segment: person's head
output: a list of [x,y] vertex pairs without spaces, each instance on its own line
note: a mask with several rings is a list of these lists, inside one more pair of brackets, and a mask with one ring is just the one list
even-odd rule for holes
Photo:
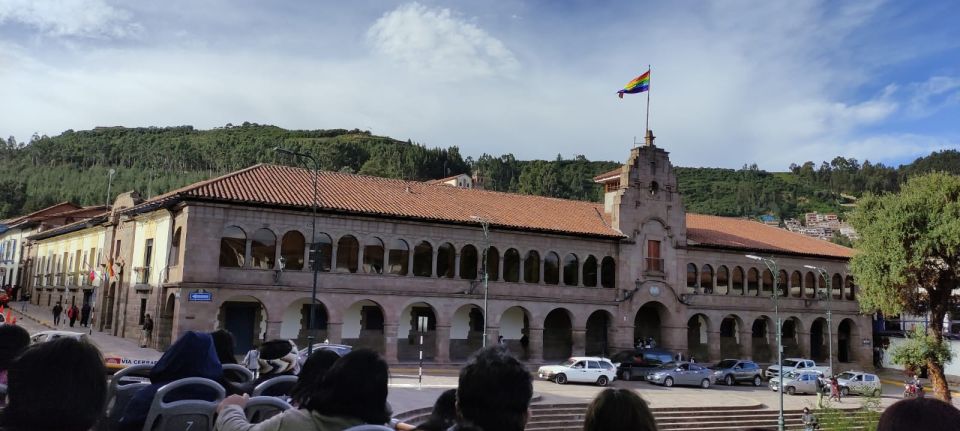
[[188,377],[202,377],[217,381],[222,380],[223,370],[214,347],[213,339],[210,334],[201,332],[187,331],[168,348],[150,371],[150,379],[153,384],[166,383]]
[[305,407],[309,410],[325,415],[355,418],[370,424],[384,424],[390,419],[386,407],[387,387],[389,376],[387,364],[379,354],[367,349],[358,349],[352,351],[335,362],[325,374],[317,390],[313,393]]
[[811,413],[810,412],[810,411],[808,407],[804,407],[802,412],[805,414]]
[[0,371],[8,369],[11,363],[16,356],[20,354],[22,350],[28,347],[30,343],[30,336],[28,332],[19,325],[0,325]]
[[960,424],[960,410],[950,404],[934,398],[914,398],[899,401],[887,408],[880,417],[877,431],[910,431],[914,430],[939,431],[956,430],[957,424]]
[[214,345],[218,358],[222,364],[229,364],[236,363],[234,348],[235,348],[235,340],[232,334],[228,331],[224,329],[218,329],[210,334],[213,340]]
[[318,388],[325,374],[340,357],[336,352],[326,349],[318,349],[311,354],[304,363],[298,376],[298,379],[291,392],[292,401],[296,404],[302,406],[306,405],[312,395]]
[[291,374],[296,374],[299,369],[299,358],[297,346],[290,340],[278,339],[265,342],[259,349],[259,371],[262,377]]
[[106,371],[103,358],[97,348],[91,344],[66,337],[29,347],[12,363],[8,371],[8,403],[0,419],[3,430],[32,431],[85,431],[91,428],[103,412],[106,394]]
[[433,429],[442,430],[446,430],[455,424],[457,420],[456,403],[456,389],[448,389],[439,396],[436,401],[427,423],[434,427]]
[[148,312],[146,315],[145,313],[145,318],[146,320],[150,320],[151,318],[151,316]]
[[529,406],[533,393],[531,375],[522,364],[501,346],[491,346],[478,351],[460,372],[457,393],[457,408],[459,417],[486,430],[511,431],[523,431],[529,416]]
[[647,404],[641,397],[631,390],[609,388],[598,394],[588,407],[584,421],[584,431],[657,431],[656,422]]

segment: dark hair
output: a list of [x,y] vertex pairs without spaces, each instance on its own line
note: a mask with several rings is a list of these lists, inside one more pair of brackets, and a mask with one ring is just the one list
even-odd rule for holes
[[531,376],[527,369],[502,346],[491,346],[478,351],[460,372],[457,393],[457,408],[461,418],[474,424],[485,430],[510,431],[523,431],[528,417],[528,410],[533,392]]
[[8,369],[11,363],[16,356],[20,354],[22,350],[28,347],[30,343],[30,335],[23,327],[16,325],[5,324],[7,325],[0,325],[0,371]]
[[587,408],[584,421],[584,431],[657,431],[656,422],[646,402],[638,395],[631,390],[608,388],[597,395]]
[[340,357],[336,352],[326,349],[318,349],[311,354],[304,363],[299,374],[298,379],[291,391],[291,398],[294,404],[300,406],[304,406],[308,404],[311,397],[318,388],[325,374]]
[[448,389],[439,396],[434,404],[433,409],[427,421],[417,427],[416,430],[431,431],[445,431],[455,424],[457,419],[456,408],[456,389]]
[[30,347],[23,352],[11,365],[8,372],[8,404],[3,413],[0,423],[4,430],[57,431],[85,431],[90,429],[103,413],[106,394],[106,371],[103,358],[95,346],[86,342],[64,337]]
[[957,425],[960,421],[960,410],[950,404],[935,398],[915,398],[901,400],[886,408],[879,420],[877,431],[910,431],[914,430],[939,431],[956,430]]
[[237,363],[235,355],[235,339],[231,332],[224,329],[218,329],[210,334],[213,339],[213,343],[219,360],[222,364],[233,364]]
[[378,353],[367,349],[359,349],[352,351],[335,362],[323,377],[319,386],[307,403],[306,409],[325,415],[356,418],[370,424],[385,424],[390,418],[386,411],[389,373],[387,364]]

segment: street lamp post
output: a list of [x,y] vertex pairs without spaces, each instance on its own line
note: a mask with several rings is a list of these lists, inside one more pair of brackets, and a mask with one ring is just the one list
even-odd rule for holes
[[[828,325],[828,344],[829,366],[830,374],[834,376],[833,365],[832,340],[832,309],[831,305],[832,295],[832,289],[831,280],[827,271],[823,268],[810,265],[804,265],[805,268],[816,270],[822,276],[825,281],[826,287],[826,292],[827,308],[826,313]],[[823,299],[822,295],[819,295]]]
[[483,230],[485,244],[482,256],[483,261],[483,282],[484,290],[483,313],[483,324],[482,347],[486,348],[487,338],[487,326],[488,318],[487,314],[488,302],[488,260],[487,258],[489,250],[489,220],[479,216],[471,216],[470,218],[479,222]]
[[782,359],[783,350],[782,341],[782,322],[779,313],[779,270],[776,261],[770,258],[765,258],[754,255],[746,255],[747,258],[763,262],[772,273],[774,278],[774,285],[772,297],[774,304],[777,327],[776,341],[777,345],[777,361],[779,372],[778,385],[779,404],[778,421],[778,431],[785,431],[783,384],[784,377]]
[[318,274],[321,263],[320,261],[319,250],[316,245],[316,225],[318,205],[317,196],[317,181],[319,173],[319,163],[314,157],[308,154],[294,151],[280,147],[275,147],[274,151],[300,158],[309,159],[312,163],[313,168],[312,183],[313,192],[312,207],[312,221],[311,232],[310,253],[313,275],[311,301],[311,306],[309,320],[309,330],[307,335],[308,343],[308,356],[312,354],[315,339],[316,323],[316,309]]

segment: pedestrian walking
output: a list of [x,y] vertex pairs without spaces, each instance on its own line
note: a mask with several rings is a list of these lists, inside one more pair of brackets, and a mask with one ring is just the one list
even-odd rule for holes
[[838,403],[841,402],[841,395],[839,383],[835,375],[834,377],[831,377],[830,384],[830,389],[831,393],[829,398],[832,402],[835,398]]
[[254,346],[247,352],[243,360],[244,366],[253,373],[254,379],[258,378],[259,365],[260,353],[258,349]]
[[816,381],[817,401],[817,409],[823,409],[823,399],[827,386],[821,377],[817,377]]
[[55,326],[59,325],[61,313],[63,312],[63,308],[61,304],[58,302],[52,309],[54,325]]
[[79,317],[79,308],[74,304],[70,306],[67,312],[67,316],[69,320],[69,326],[74,327],[76,322]]
[[80,322],[81,326],[85,327],[89,327],[89,321],[91,312],[91,308],[89,303],[85,303],[81,309],[80,313],[81,317],[80,318]]
[[146,314],[144,320],[142,327],[142,337],[140,347],[147,347],[149,344],[152,337],[153,321],[150,314]]

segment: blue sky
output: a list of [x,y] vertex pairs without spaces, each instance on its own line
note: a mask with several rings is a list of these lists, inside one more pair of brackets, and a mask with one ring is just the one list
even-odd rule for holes
[[248,121],[291,128],[358,128],[431,146],[459,146],[465,155],[514,153],[520,159],[584,156],[596,160],[624,160],[635,136],[642,139],[645,95],[629,95],[620,101],[614,92],[651,64],[653,68],[650,122],[661,146],[669,150],[675,165],[737,167],[750,162],[769,170],[784,170],[793,162],[829,160],[838,155],[891,164],[905,163],[936,150],[960,147],[960,1],[717,1],[713,2],[521,1],[218,1],[0,0],[0,134],[26,141],[35,133],[50,135],[98,126],[165,126],[189,124],[202,129]]

